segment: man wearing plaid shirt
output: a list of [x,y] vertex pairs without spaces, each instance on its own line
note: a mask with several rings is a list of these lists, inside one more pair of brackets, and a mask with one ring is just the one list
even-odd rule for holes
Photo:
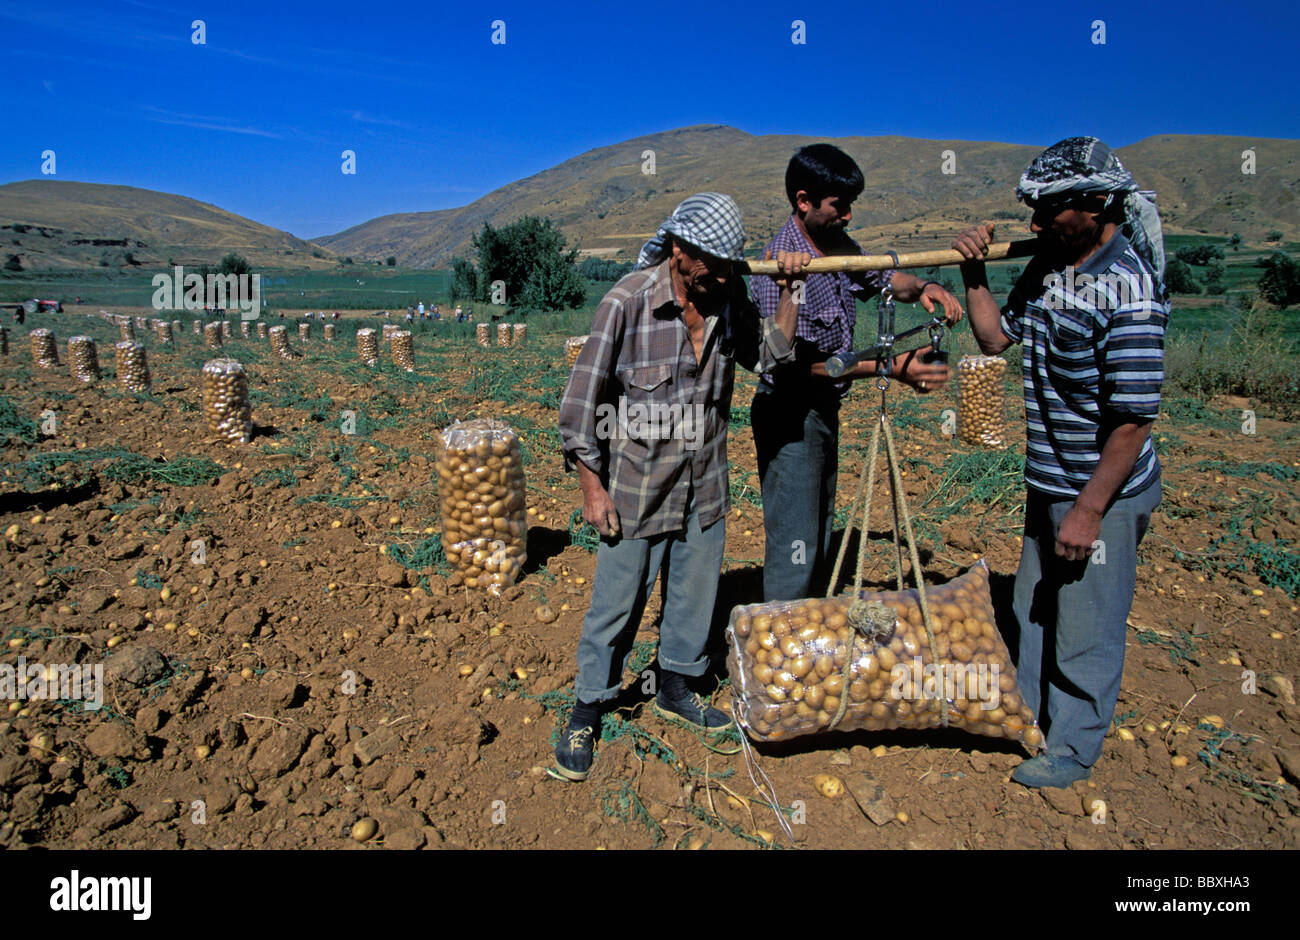
[[[766,601],[800,599],[819,593],[813,579],[827,573],[838,466],[838,411],[854,380],[876,376],[878,364],[872,359],[858,364],[841,379],[829,379],[823,363],[833,355],[852,350],[857,300],[866,300],[888,287],[900,302],[919,302],[932,314],[939,303],[949,323],[956,323],[962,312],[959,301],[935,281],[925,282],[905,272],[887,271],[851,275],[840,273],[808,275],[799,308],[794,361],[763,377],[750,411],[761,486],[765,528],[764,597]],[[769,245],[768,252],[806,252],[816,256],[861,254],[861,248],[845,233],[853,202],[864,190],[863,174],[851,157],[829,144],[815,144],[798,150],[788,165],[785,183],[793,214]],[[947,365],[922,361],[928,347],[893,359],[890,375],[925,394],[941,386],[950,374]],[[756,277],[751,286],[764,317],[775,315],[780,297],[773,283]]]
[[597,307],[589,337],[573,369],[561,403],[559,424],[566,465],[577,470],[584,496],[583,515],[602,534],[591,602],[579,644],[575,711],[556,749],[555,777],[576,781],[587,777],[600,727],[601,706],[618,695],[627,658],[650,591],[661,571],[666,588],[658,655],[661,671],[655,713],[713,735],[733,727],[727,715],[705,703],[687,683],[707,671],[706,649],[722,560],[729,503],[726,440],[736,361],[761,373],[790,358],[796,311],[789,281],[811,257],[805,253],[782,254],[779,298],[772,317],[761,319],[732,263],[743,260],[744,234],[740,210],[729,196],[703,192],[685,200],[641,251],[636,270],[618,282]]

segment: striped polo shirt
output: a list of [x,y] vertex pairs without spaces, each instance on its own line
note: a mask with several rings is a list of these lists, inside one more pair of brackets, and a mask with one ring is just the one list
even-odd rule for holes
[[[1000,319],[1004,334],[1022,345],[1023,381],[1027,423],[1026,484],[1051,496],[1076,498],[1096,469],[1106,434],[1117,424],[1136,419],[1154,420],[1158,414],[1163,373],[1163,346],[1169,311],[1162,301],[1150,268],[1118,231],[1079,267],[1055,267],[1035,256],[1015,286]],[[1159,476],[1160,465],[1149,436],[1117,498],[1134,496],[1152,484]]]

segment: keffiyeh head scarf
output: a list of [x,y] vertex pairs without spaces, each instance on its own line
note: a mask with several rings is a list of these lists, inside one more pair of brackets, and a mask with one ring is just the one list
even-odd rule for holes
[[672,235],[715,257],[735,261],[742,261],[745,236],[740,208],[730,196],[714,192],[705,192],[690,196],[678,205],[672,214],[659,228],[656,235],[642,247],[635,266],[636,270],[657,265],[669,256],[670,251],[667,235]]
[[1139,255],[1146,260],[1162,284],[1166,270],[1161,221],[1155,203],[1155,192],[1141,191],[1130,173],[1107,145],[1095,137],[1073,137],[1058,142],[1036,157],[1021,177],[1016,192],[1017,200],[1039,200],[1061,194],[1112,194],[1123,202],[1125,220],[1122,227],[1125,235]]

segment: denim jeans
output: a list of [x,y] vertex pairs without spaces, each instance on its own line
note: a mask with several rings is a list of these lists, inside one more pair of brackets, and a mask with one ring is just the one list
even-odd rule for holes
[[1162,497],[1159,478],[1143,492],[1114,502],[1103,516],[1099,538],[1104,545],[1104,563],[1090,560],[1069,562],[1055,555],[1055,533],[1074,500],[1052,498],[1031,488],[1028,493],[1021,563],[1015,580],[1014,607],[1020,628],[1018,679],[1021,696],[1046,728],[1046,753],[1072,758],[1084,766],[1092,766],[1101,756],[1103,739],[1112,721],[1123,670],[1127,624],[1136,585],[1137,548]]
[[690,676],[702,676],[709,666],[706,651],[724,551],[725,517],[702,531],[693,492],[688,500],[686,529],[642,539],[622,538],[612,542],[603,538],[598,550],[591,605],[586,615],[577,653],[578,671],[574,687],[579,702],[607,701],[617,696],[622,686],[622,676],[650,593],[661,570],[666,586],[666,597],[660,630],[658,660],[662,668]]
[[814,587],[816,579],[828,575],[838,464],[838,394],[774,392],[761,385],[750,409],[761,487],[765,534],[763,587],[765,601],[803,599],[820,592]]

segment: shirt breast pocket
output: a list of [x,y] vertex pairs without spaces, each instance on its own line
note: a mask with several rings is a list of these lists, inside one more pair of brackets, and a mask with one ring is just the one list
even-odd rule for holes
[[671,377],[671,369],[669,365],[641,367],[619,367],[617,371],[618,377],[624,388],[629,400],[646,400],[666,397],[668,384]]
[[1066,355],[1076,355],[1095,349],[1096,341],[1092,332],[1081,324],[1059,318],[1053,318],[1048,321],[1047,327],[1048,337],[1053,350]]

